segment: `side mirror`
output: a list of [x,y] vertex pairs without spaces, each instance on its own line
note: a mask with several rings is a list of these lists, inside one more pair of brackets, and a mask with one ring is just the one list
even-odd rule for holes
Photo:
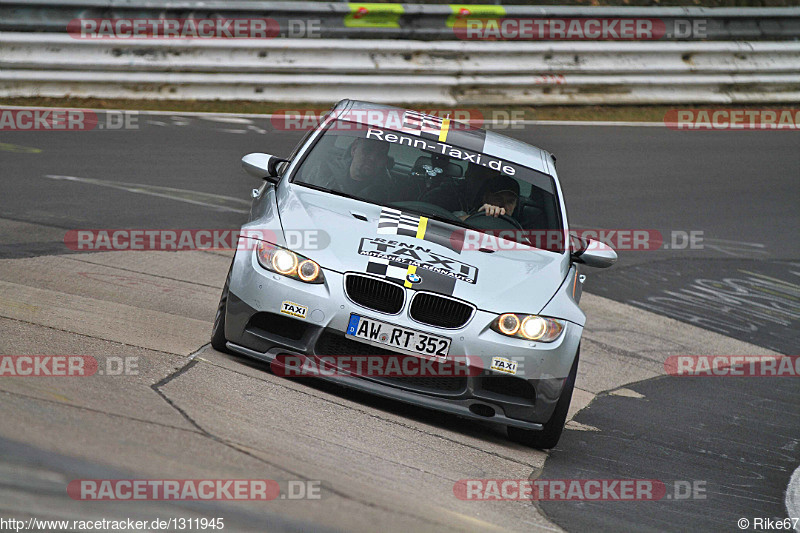
[[253,153],[245,155],[242,159],[242,166],[245,171],[252,176],[260,179],[264,179],[273,183],[279,182],[279,165],[289,161],[269,154],[261,153]]
[[[571,254],[573,262],[584,264],[591,267],[602,268],[606,268],[611,266],[617,261],[618,257],[613,248],[601,242],[594,240],[573,239],[573,250]],[[581,243],[576,247],[575,242]]]

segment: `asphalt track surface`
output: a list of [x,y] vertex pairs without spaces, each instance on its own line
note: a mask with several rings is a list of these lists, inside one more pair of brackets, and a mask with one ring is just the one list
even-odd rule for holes
[[[664,376],[664,360],[668,355],[797,353],[800,286],[797,201],[800,194],[800,140],[795,132],[678,132],[656,127],[528,125],[505,133],[555,152],[572,225],[581,228],[658,230],[670,246],[649,251],[620,251],[620,263],[607,271],[587,271],[585,307],[589,316],[573,412],[578,411],[556,449],[546,454],[509,443],[501,431],[319,384],[282,380],[258,364],[203,348],[229,258],[220,254],[147,252],[73,253],[63,243],[66,230],[94,228],[236,228],[246,217],[250,189],[259,185],[239,171],[239,157],[253,151],[287,155],[303,132],[276,131],[269,119],[139,114],[138,129],[118,131],[0,133],[0,304],[0,354],[73,353],[140,358],[140,376],[92,377],[79,384],[53,378],[2,378],[2,516],[225,516],[233,530],[301,530],[313,527],[366,530],[386,516],[388,529],[521,530],[735,530],[738,517],[785,517],[784,491],[800,460],[800,402],[796,378],[677,378]],[[251,478],[320,480],[322,500],[192,505],[163,502],[73,502],[64,496],[64,483],[71,479],[139,478]],[[652,502],[463,502],[453,498],[452,483],[467,478],[632,479],[702,482],[706,498]],[[702,248],[674,249],[672,234],[702,232]]]

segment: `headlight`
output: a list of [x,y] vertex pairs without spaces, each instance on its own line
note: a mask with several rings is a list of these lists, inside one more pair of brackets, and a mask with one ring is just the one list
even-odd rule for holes
[[300,264],[298,268],[298,277],[302,280],[306,282],[313,282],[321,273],[319,265],[313,261],[308,259],[304,259]]
[[277,273],[289,276],[293,275],[296,271],[298,259],[295,253],[285,249],[278,249],[271,254],[270,264]]
[[512,314],[505,314],[498,318],[497,322],[497,326],[500,332],[506,335],[510,336],[514,336],[519,331],[520,327],[520,319],[516,315]]
[[507,313],[500,316],[492,322],[491,329],[497,332],[507,336],[542,342],[551,342],[557,339],[563,330],[565,325],[564,321],[551,318],[534,315],[527,315],[511,313]]
[[312,260],[281,247],[266,242],[260,241],[257,247],[257,258],[260,265],[264,268],[282,275],[308,283],[312,283],[319,284],[324,282],[324,276],[320,267],[317,263]]

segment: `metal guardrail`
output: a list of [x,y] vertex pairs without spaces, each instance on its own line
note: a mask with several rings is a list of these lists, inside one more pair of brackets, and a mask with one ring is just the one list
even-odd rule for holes
[[241,73],[314,73],[386,75],[390,74],[431,76],[565,74],[752,74],[800,73],[800,43],[768,42],[635,42],[440,42],[296,39],[269,40],[251,39],[199,39],[190,41],[173,39],[125,40],[78,40],[59,34],[0,33],[0,68],[55,70]]
[[112,98],[214,99],[289,102],[327,102],[353,96],[378,102],[422,103],[431,105],[590,104],[723,103],[800,102],[800,42],[635,42],[433,42],[378,40],[271,39],[122,40],[77,40],[65,34],[0,33],[0,96],[86,96]]
[[800,40],[800,7],[776,8],[620,7],[602,7],[462,5],[385,4],[301,2],[167,0],[163,2],[148,0],[3,0],[0,4],[0,31],[65,32],[68,23],[75,18],[206,18],[266,17],[275,19],[287,37],[291,21],[319,21],[319,31],[312,36],[321,38],[447,40],[457,40],[453,27],[459,19],[476,17],[545,18],[657,18],[665,22],[667,38],[680,38],[675,25],[703,21],[704,32],[681,36],[685,40]]
[[[800,101],[800,8],[674,8],[384,4],[194,0],[0,0],[0,96],[91,96],[113,98],[180,98],[326,102],[354,95],[375,101],[451,105],[707,103]],[[463,41],[454,28],[467,19],[505,19],[659,19],[663,34],[650,41]],[[278,23],[283,39],[80,39],[66,32],[71,20],[84,19],[158,19],[271,18]],[[294,21],[317,29],[291,39]],[[676,28],[699,25],[704,31],[677,33]]]

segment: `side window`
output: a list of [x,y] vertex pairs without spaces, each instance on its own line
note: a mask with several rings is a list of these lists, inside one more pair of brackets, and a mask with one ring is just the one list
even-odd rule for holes
[[326,135],[319,139],[314,147],[307,156],[295,177],[297,181],[309,183],[313,185],[321,185],[328,177],[324,171],[325,163],[336,158],[340,148],[336,146],[340,137]]
[[308,131],[305,134],[295,147],[289,156],[287,163],[283,163],[278,166],[278,175],[282,177],[284,173],[289,167],[294,160],[301,148],[303,148],[306,144],[310,138],[317,130],[316,128],[313,128]]
[[[316,130],[314,127],[305,134],[301,140],[295,147],[291,153],[288,158],[289,162],[293,161],[295,157],[299,151],[306,143],[310,137]],[[281,173],[289,166],[285,165],[281,171]]]

